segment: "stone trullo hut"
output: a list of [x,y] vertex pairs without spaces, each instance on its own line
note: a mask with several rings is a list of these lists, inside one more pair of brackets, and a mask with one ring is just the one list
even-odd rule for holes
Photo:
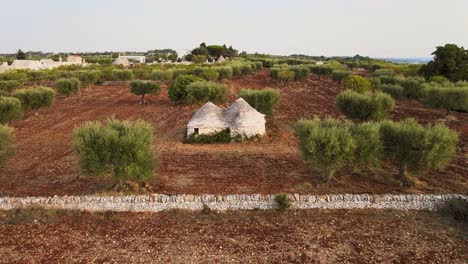
[[265,116],[253,108],[243,99],[239,98],[232,105],[225,109],[222,109],[210,102],[207,103],[196,112],[188,124],[187,129],[187,137],[193,134],[197,135],[214,133],[229,128],[231,136],[251,137],[265,134]]

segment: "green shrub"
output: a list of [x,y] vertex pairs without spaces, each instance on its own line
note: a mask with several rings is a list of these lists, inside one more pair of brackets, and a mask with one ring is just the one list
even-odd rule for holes
[[271,116],[273,113],[273,107],[279,103],[280,98],[280,94],[278,90],[270,89],[272,88],[268,88],[263,90],[248,90],[244,89],[240,91],[240,97],[244,99],[247,103],[258,111],[266,115]]
[[319,75],[319,77],[322,76],[328,76],[332,74],[333,70],[333,68],[329,66],[325,65],[310,65],[309,68],[312,74],[313,73]]
[[57,89],[58,93],[66,95],[70,95],[78,92],[80,88],[80,83],[79,79],[75,78],[71,78],[67,79],[66,78],[62,78],[55,81],[56,91]]
[[244,63],[242,64],[241,65],[241,74],[243,75],[247,75],[253,73],[253,69],[251,64],[249,63]]
[[205,144],[226,143],[230,143],[231,141],[230,131],[229,129],[226,129],[210,134],[204,134],[200,135],[192,134],[184,139],[184,143],[189,144]]
[[242,75],[242,65],[240,64],[232,64],[231,66],[233,70],[233,75],[234,77],[238,77]]
[[219,76],[219,72],[215,69],[211,68],[204,68],[200,74],[199,73],[199,77],[200,77],[208,81],[214,81],[218,80]]
[[79,71],[78,77],[81,83],[88,86],[94,84],[98,83],[101,77],[101,72],[98,70],[92,70],[88,71]]
[[149,80],[151,75],[150,68],[144,67],[140,68],[139,66],[138,68],[134,68],[132,71],[133,73],[134,79],[141,80]]
[[263,68],[263,63],[259,61],[254,61],[253,64],[255,66],[255,70],[258,71],[262,70]]
[[55,92],[52,88],[38,86],[33,88],[25,89],[18,89],[13,93],[14,97],[18,98],[21,102],[22,107],[26,110],[31,109],[36,110],[43,107],[51,107],[54,101],[55,97]]
[[371,88],[371,84],[366,78],[356,75],[351,75],[347,77],[346,78],[344,82],[345,89],[349,89],[359,93],[363,93],[369,91]]
[[203,79],[193,75],[180,75],[172,82],[168,89],[168,91],[169,97],[172,102],[180,102],[184,99],[186,98],[187,94],[186,89],[188,85],[194,82],[203,81]]
[[400,99],[404,97],[404,89],[402,86],[395,84],[385,84],[381,86],[381,91],[392,96],[395,99]]
[[112,171],[115,178],[123,179],[147,180],[154,174],[155,160],[151,147],[153,139],[153,128],[149,123],[142,121],[138,121],[132,122],[113,119],[108,119],[106,126],[98,122],[87,122],[74,130],[73,139],[74,148],[79,157],[79,164],[84,173],[93,176],[97,176],[105,174]]
[[332,80],[337,81],[341,83],[341,81],[348,77],[348,76],[352,74],[350,71],[348,71],[334,70],[331,75]]
[[433,82],[443,86],[448,86],[451,82],[450,80],[443,76],[433,76],[430,78],[430,82]]
[[22,117],[23,113],[21,102],[19,99],[12,97],[0,97],[0,124],[6,124],[14,120],[19,119]]
[[308,120],[300,120],[297,125],[296,134],[300,143],[300,148],[302,156],[306,163],[310,163],[321,167],[324,171],[324,181],[330,181],[336,171],[342,167],[347,159],[353,156],[355,148],[355,143],[348,126],[336,120],[328,118],[323,121],[318,119]]
[[151,73],[151,77],[149,77],[153,80],[164,81],[172,81],[174,72],[171,70],[153,70]]
[[368,79],[371,84],[371,90],[374,92],[379,91],[381,90],[381,86],[382,86],[380,78],[376,77],[370,77],[372,78],[368,78]]
[[233,68],[230,66],[221,66],[223,67],[219,67],[219,77],[221,80],[226,79],[232,79],[233,77]]
[[10,157],[14,155],[15,151],[15,148],[13,144],[13,128],[4,125],[0,125],[0,166],[4,165],[4,164]]
[[187,104],[195,104],[210,101],[214,103],[223,103],[227,101],[227,95],[228,93],[226,85],[219,84],[211,82],[205,81],[197,81],[189,84],[186,88],[186,96],[181,100]]
[[404,96],[408,98],[417,99],[422,99],[424,95],[424,89],[423,82],[424,84],[424,79],[420,78],[404,78],[399,80],[399,84],[404,88]]
[[200,64],[205,63],[207,60],[207,56],[205,55],[196,55],[192,57],[192,61],[195,63]]
[[141,97],[141,104],[144,104],[145,102],[144,98],[146,94],[155,94],[159,93],[161,88],[159,84],[150,82],[140,81],[132,81],[131,83],[131,87],[130,92],[136,95],[142,96]]
[[379,77],[381,83],[384,84],[397,84],[399,83],[397,77],[393,76],[388,76],[384,75]]
[[133,80],[133,73],[131,70],[123,69],[114,69],[113,71],[112,69],[112,74],[113,80],[122,81],[126,81]]
[[355,145],[355,147],[352,161],[359,167],[375,166],[379,165],[383,157],[383,149],[384,151],[383,142],[380,136],[380,125],[377,123],[373,123],[369,122],[364,124],[353,125],[349,128],[352,135]]
[[310,76],[310,71],[308,67],[304,66],[293,66],[295,67],[290,67],[290,71],[291,69],[295,74],[295,80],[303,80]]
[[173,70],[172,68],[173,74],[173,78],[171,79],[176,79],[178,76],[183,75],[188,75],[189,73],[189,71],[187,69],[183,68],[174,68]]
[[371,94],[362,94],[347,90],[343,92],[337,96],[336,101],[337,106],[340,112],[344,114],[349,118],[353,120],[361,121],[376,120],[374,121],[382,120],[387,117],[389,111],[393,110],[395,104],[393,99],[388,95],[383,93]]
[[393,70],[389,69],[378,69],[376,70],[372,73],[373,78],[374,77],[377,77],[388,76],[392,77],[395,76],[395,72]]
[[468,87],[461,88],[457,87],[451,87],[449,88],[433,86],[429,86],[429,87],[425,89],[425,96],[424,101],[428,104],[434,107],[443,108],[450,110],[452,110],[468,112]]
[[414,182],[407,176],[407,169],[411,172],[417,172],[435,169],[441,169],[450,161],[455,152],[458,139],[457,133],[442,125],[428,126],[425,127],[419,124],[413,119],[407,119],[399,123],[395,123],[391,121],[385,121],[381,123],[381,137],[384,143],[385,149],[385,154],[393,158],[399,165],[399,174],[401,182],[406,186],[411,186]]
[[15,89],[21,86],[22,85],[19,81],[13,80],[8,80],[6,81],[0,81],[0,91],[4,91],[9,93],[13,91]]
[[274,198],[277,205],[278,210],[283,211],[285,211],[290,208],[291,205],[287,194],[279,194],[274,197],[276,198]]

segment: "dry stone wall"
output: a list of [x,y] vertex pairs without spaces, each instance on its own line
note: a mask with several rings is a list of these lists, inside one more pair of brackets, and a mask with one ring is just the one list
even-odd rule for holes
[[[172,195],[154,194],[152,195],[110,196],[84,196],[42,197],[0,197],[0,210],[5,210],[34,207],[49,209],[62,209],[96,211],[120,211],[143,212],[156,212],[164,210],[177,209],[200,210],[205,205],[214,210],[237,210],[272,209],[276,208],[275,195],[261,195],[257,194],[249,195],[240,194],[236,195]],[[310,195],[288,194],[291,204],[291,208],[304,209],[320,208],[325,209],[362,209],[366,208],[385,209],[418,210],[429,210],[436,209],[449,199],[458,198],[468,200],[468,195],[453,194],[441,195],[372,195],[364,194],[354,195],[350,194],[336,195]]]

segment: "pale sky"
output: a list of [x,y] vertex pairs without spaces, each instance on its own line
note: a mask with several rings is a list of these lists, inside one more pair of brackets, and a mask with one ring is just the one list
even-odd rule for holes
[[151,0],[0,0],[0,53],[14,52],[18,49],[55,52],[148,50],[153,49],[173,48],[180,52],[194,47],[201,43],[231,45],[241,51],[267,53],[279,55],[299,54],[334,56],[359,54],[375,57],[428,57],[435,47],[447,43],[453,43],[468,48],[468,0],[281,0],[167,0],[163,1]]

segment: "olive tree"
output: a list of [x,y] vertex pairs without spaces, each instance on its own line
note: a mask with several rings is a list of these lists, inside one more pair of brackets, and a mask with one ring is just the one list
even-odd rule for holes
[[387,121],[382,122],[380,130],[381,136],[384,143],[385,153],[394,159],[399,165],[399,176],[403,185],[407,186],[411,186],[415,183],[408,175],[408,171],[415,173],[433,169],[441,169],[450,161],[455,152],[458,136],[456,132],[442,125],[434,125],[422,126],[413,119],[407,119],[399,123]]
[[148,94],[156,94],[160,92],[160,85],[156,83],[141,81],[133,81],[131,84],[131,88],[130,90],[133,94],[141,96],[141,104],[145,104],[145,95]]

